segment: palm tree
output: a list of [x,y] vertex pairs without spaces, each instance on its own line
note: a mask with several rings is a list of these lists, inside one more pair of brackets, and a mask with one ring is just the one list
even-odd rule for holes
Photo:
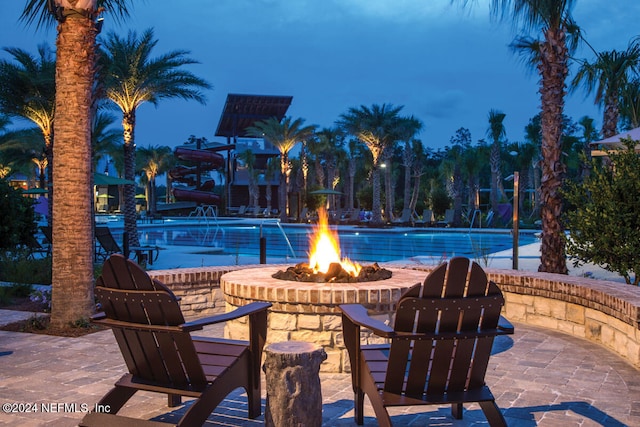
[[[151,58],[152,50],[157,44],[152,29],[147,29],[139,38],[135,31],[130,31],[125,38],[112,31],[103,42],[104,48],[101,53],[105,70],[104,91],[107,98],[121,109],[123,116],[124,163],[125,179],[135,180],[135,138],[136,112],[138,107],[147,102],[157,106],[160,100],[172,98],[181,98],[187,100],[196,100],[204,105],[205,97],[199,90],[211,88],[208,83],[182,68],[183,66],[198,63],[188,57],[189,52],[181,50],[172,51],[156,58]],[[130,246],[138,246],[135,206],[135,185],[124,185],[124,230],[128,235]]]
[[400,119],[398,139],[405,143],[402,160],[404,169],[404,184],[403,209],[410,209],[412,189],[411,188],[412,167],[416,157],[412,145],[412,141],[416,134],[421,130],[423,125],[421,121],[413,116],[405,117]]
[[55,178],[54,193],[64,194],[64,199],[58,198],[53,200],[52,212],[53,216],[52,233],[55,244],[52,251],[52,299],[51,322],[52,326],[62,327],[81,318],[88,318],[95,309],[93,290],[93,229],[91,155],[91,133],[94,79],[96,66],[96,37],[98,33],[96,22],[99,11],[111,12],[120,17],[127,15],[126,0],[95,0],[76,3],[76,8],[53,6],[50,11],[46,5],[69,4],[67,2],[40,0],[27,0],[21,19],[28,24],[36,22],[38,26],[57,23],[56,84],[54,133],[58,141],[53,148],[53,174]]
[[338,124],[347,132],[359,139],[371,152],[373,158],[372,177],[373,189],[372,224],[382,224],[381,192],[379,170],[386,151],[396,139],[396,135],[399,117],[398,113],[402,110],[403,106],[395,107],[389,104],[373,104],[371,108],[363,105],[359,108],[351,107],[348,112],[341,115]]
[[596,53],[597,59],[593,62],[583,61],[572,82],[572,87],[576,88],[582,83],[588,93],[595,93],[595,104],[604,106],[602,133],[605,139],[618,133],[617,128],[621,98],[623,90],[630,80],[632,73],[637,72],[640,61],[640,46],[637,39],[630,43],[627,49],[621,52],[614,50]]
[[490,198],[491,208],[495,211],[500,201],[504,196],[504,191],[502,183],[501,163],[502,141],[506,137],[506,132],[503,121],[506,116],[503,112],[491,109],[488,116],[489,126],[487,130],[487,135],[491,140],[490,164],[491,168],[491,189]]
[[629,82],[622,88],[622,92],[620,110],[620,114],[624,129],[632,129],[640,127],[640,80],[636,78]]
[[154,215],[157,211],[156,180],[157,176],[166,172],[168,163],[168,159],[173,157],[173,152],[171,148],[167,146],[150,146],[139,148],[139,157],[141,166],[140,168],[146,176],[148,185],[147,196],[147,207],[149,215]]
[[[45,171],[48,165],[47,158],[45,154],[45,146],[43,136],[40,128],[33,128],[23,129],[6,132],[0,136],[0,162],[4,167],[8,167],[12,171],[20,171],[24,173],[28,176],[32,176],[35,164],[37,172],[36,180],[39,182],[39,188],[46,188],[46,176]],[[4,127],[0,122],[0,130]]]
[[260,207],[259,200],[259,189],[257,172],[255,168],[256,157],[251,149],[248,149],[238,154],[238,158],[244,165],[246,167],[248,183],[249,201],[249,206],[256,208]]
[[[23,49],[15,48],[4,48],[12,56],[14,61],[0,60],[0,111],[9,116],[25,118],[33,122],[40,130],[44,139],[44,158],[38,160],[38,166],[43,178],[47,165],[53,165],[53,135],[55,92],[55,55],[45,43],[38,47],[38,56],[33,56]],[[51,186],[49,186],[49,200],[52,201],[52,193]],[[48,174],[50,184],[52,181],[52,173]],[[42,182],[40,188],[46,188],[47,186]],[[47,219],[51,222],[51,214]]]
[[274,145],[280,153],[280,182],[278,196],[278,205],[280,209],[280,215],[281,221],[286,222],[289,216],[288,192],[289,178],[289,161],[288,154],[292,148],[300,142],[308,139],[312,136],[315,129],[315,125],[303,126],[305,119],[299,118],[294,120],[290,117],[284,117],[281,123],[277,118],[274,117],[256,122],[253,126],[246,129],[247,135],[264,139]]
[[541,211],[542,220],[541,261],[538,271],[566,274],[567,270],[563,226],[560,220],[562,212],[562,198],[560,192],[562,186],[565,169],[561,156],[564,102],[569,56],[578,44],[579,29],[573,20],[571,13],[575,0],[491,0],[491,13],[513,23],[520,23],[524,30],[538,32],[541,36],[540,40],[529,37],[518,37],[512,45],[514,49],[525,53],[529,66],[535,66],[540,76],[542,146]]
[[590,143],[599,139],[599,135],[594,125],[594,120],[587,116],[583,116],[578,122],[583,129],[582,136],[582,148],[581,169],[580,178],[583,180],[589,176],[591,167],[591,154]]

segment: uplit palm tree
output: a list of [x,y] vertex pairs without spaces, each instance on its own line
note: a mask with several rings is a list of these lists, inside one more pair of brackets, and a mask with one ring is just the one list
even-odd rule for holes
[[506,130],[503,122],[506,115],[500,111],[491,109],[488,116],[489,126],[487,130],[487,135],[491,141],[490,163],[491,171],[491,181],[490,190],[491,188],[490,199],[491,207],[495,212],[504,192],[502,183],[501,162],[502,142],[506,135]]
[[[136,113],[138,106],[148,102],[156,106],[162,99],[179,98],[205,103],[205,97],[199,90],[211,88],[209,84],[183,68],[183,66],[198,63],[188,57],[189,52],[182,50],[172,51],[155,58],[150,57],[158,41],[154,39],[153,29],[147,29],[139,38],[135,31],[130,31],[125,38],[112,31],[103,42],[102,58],[104,62],[104,86],[105,96],[122,110],[123,115],[124,165],[124,178],[133,181],[135,177],[135,137]],[[135,205],[135,185],[124,185],[124,231],[128,233],[130,246],[138,245]]]
[[621,98],[624,88],[630,81],[632,75],[636,73],[640,64],[640,46],[637,39],[630,43],[626,50],[621,52],[614,50],[596,53],[597,59],[593,62],[583,61],[572,82],[572,87],[575,88],[582,84],[586,90],[590,94],[595,92],[595,104],[604,106],[602,132],[604,139],[618,134],[618,121]]
[[[36,167],[36,179],[39,183],[39,188],[46,188],[46,176],[45,172],[48,164],[45,152],[45,145],[42,133],[39,128],[35,128],[22,129],[5,132],[0,135],[0,163],[14,172],[21,172],[30,177],[34,176],[34,164]],[[0,129],[4,126],[0,122]]]
[[262,138],[274,145],[280,153],[280,182],[278,195],[281,221],[286,222],[289,216],[288,194],[289,176],[289,161],[288,154],[298,143],[311,137],[315,129],[315,125],[303,126],[304,119],[300,118],[294,120],[290,117],[284,117],[281,123],[277,118],[274,117],[256,122],[253,126],[246,129],[247,134],[254,137]]
[[[101,10],[119,17],[127,16],[126,0],[85,0],[73,3],[76,7],[67,7],[72,3],[58,0],[27,0],[21,17],[27,24],[35,23],[38,27],[57,23],[55,122],[52,130],[58,142],[54,144],[52,170],[55,177],[54,193],[64,194],[64,199],[54,199],[52,205],[52,233],[55,244],[52,251],[52,298],[51,325],[61,327],[82,318],[86,319],[94,312],[95,304],[93,293],[93,221],[91,158],[91,128],[94,99],[93,94],[96,60],[96,38],[98,31],[96,20]],[[47,7],[48,4],[53,6],[50,11]]]
[[541,246],[541,263],[538,271],[567,274],[567,269],[563,226],[561,222],[562,206],[561,188],[565,171],[561,156],[564,102],[569,57],[576,47],[579,39],[579,29],[570,14],[576,0],[492,0],[490,6],[493,14],[501,17],[506,21],[519,23],[524,31],[537,32],[542,38],[520,37],[511,45],[516,50],[525,51],[528,64],[536,68],[540,76],[542,153],[541,202],[542,231]]
[[372,213],[372,224],[382,224],[381,190],[379,173],[381,162],[387,149],[391,146],[396,139],[399,114],[403,107],[386,104],[379,105],[373,104],[371,108],[363,105],[359,108],[351,107],[348,112],[341,115],[338,123],[344,130],[357,138],[366,145],[373,157],[372,178],[373,190]]
[[[38,55],[34,56],[22,49],[16,48],[4,48],[12,57],[12,61],[0,60],[0,111],[11,117],[18,117],[27,119],[33,122],[40,130],[44,139],[44,159],[39,159],[38,165],[41,169],[41,177],[46,176],[46,166],[52,164],[53,148],[53,135],[55,92],[55,55],[47,45],[43,44],[38,47]],[[49,199],[52,200],[51,186],[49,188]],[[49,173],[49,183],[53,174]],[[43,157],[38,152],[38,158]],[[45,184],[41,188],[48,188]]]
[[137,156],[140,161],[141,166],[140,168],[146,176],[148,185],[147,196],[147,207],[149,215],[154,215],[157,211],[156,180],[157,176],[161,175],[167,171],[168,159],[173,158],[173,152],[171,148],[167,146],[150,146],[146,147],[141,147]]

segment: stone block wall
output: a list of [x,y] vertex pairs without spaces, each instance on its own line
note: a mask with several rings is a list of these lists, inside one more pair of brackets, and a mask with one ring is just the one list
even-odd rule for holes
[[[499,285],[505,295],[506,302],[504,314],[510,321],[525,323],[555,330],[588,340],[605,347],[640,368],[640,288],[621,283],[596,280],[586,278],[533,272],[486,269],[488,277]],[[190,318],[224,312],[226,307],[219,283],[220,276],[228,272],[257,266],[228,266],[149,271],[152,277],[166,284],[180,297],[185,317]],[[341,340],[341,322],[338,315],[312,315],[300,320],[305,328],[316,329],[320,332],[331,332],[334,340]],[[305,340],[303,336],[292,333],[299,327],[288,323],[282,325],[276,317],[269,320],[281,331],[278,336],[270,337],[270,341],[293,339]],[[330,356],[324,364],[346,363],[347,357],[343,354]],[[431,268],[423,266],[393,264],[393,266],[423,271],[426,275]]]

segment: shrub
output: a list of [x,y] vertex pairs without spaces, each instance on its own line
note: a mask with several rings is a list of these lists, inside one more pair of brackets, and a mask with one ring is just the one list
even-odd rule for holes
[[599,165],[593,160],[591,173],[582,183],[568,182],[563,192],[565,199],[569,206],[565,208],[564,219],[566,227],[570,232],[566,239],[566,252],[574,261],[574,267],[584,263],[593,263],[609,271],[616,272],[622,276],[628,284],[638,285],[640,268],[640,205],[640,157],[634,150],[635,142],[629,140],[623,141],[627,149],[609,153],[613,167]]
[[0,250],[6,250],[13,249],[20,245],[25,245],[36,231],[35,219],[33,205],[33,201],[23,196],[21,192],[11,187],[5,179],[0,179],[0,218],[3,218],[0,222]]
[[51,284],[51,257],[35,259],[29,259],[25,253],[6,253],[0,256],[0,281],[16,283]]

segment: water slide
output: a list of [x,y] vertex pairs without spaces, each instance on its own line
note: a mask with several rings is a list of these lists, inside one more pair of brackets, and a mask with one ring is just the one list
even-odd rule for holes
[[210,150],[189,148],[181,146],[174,149],[174,156],[180,160],[192,162],[198,164],[198,166],[188,166],[180,165],[172,169],[169,174],[174,181],[183,183],[194,188],[173,187],[173,194],[176,200],[185,201],[191,201],[202,204],[219,204],[221,200],[221,196],[210,191],[215,187],[215,182],[209,178],[201,184],[199,182],[199,173],[206,172],[223,167],[225,163],[225,158],[217,152]]

